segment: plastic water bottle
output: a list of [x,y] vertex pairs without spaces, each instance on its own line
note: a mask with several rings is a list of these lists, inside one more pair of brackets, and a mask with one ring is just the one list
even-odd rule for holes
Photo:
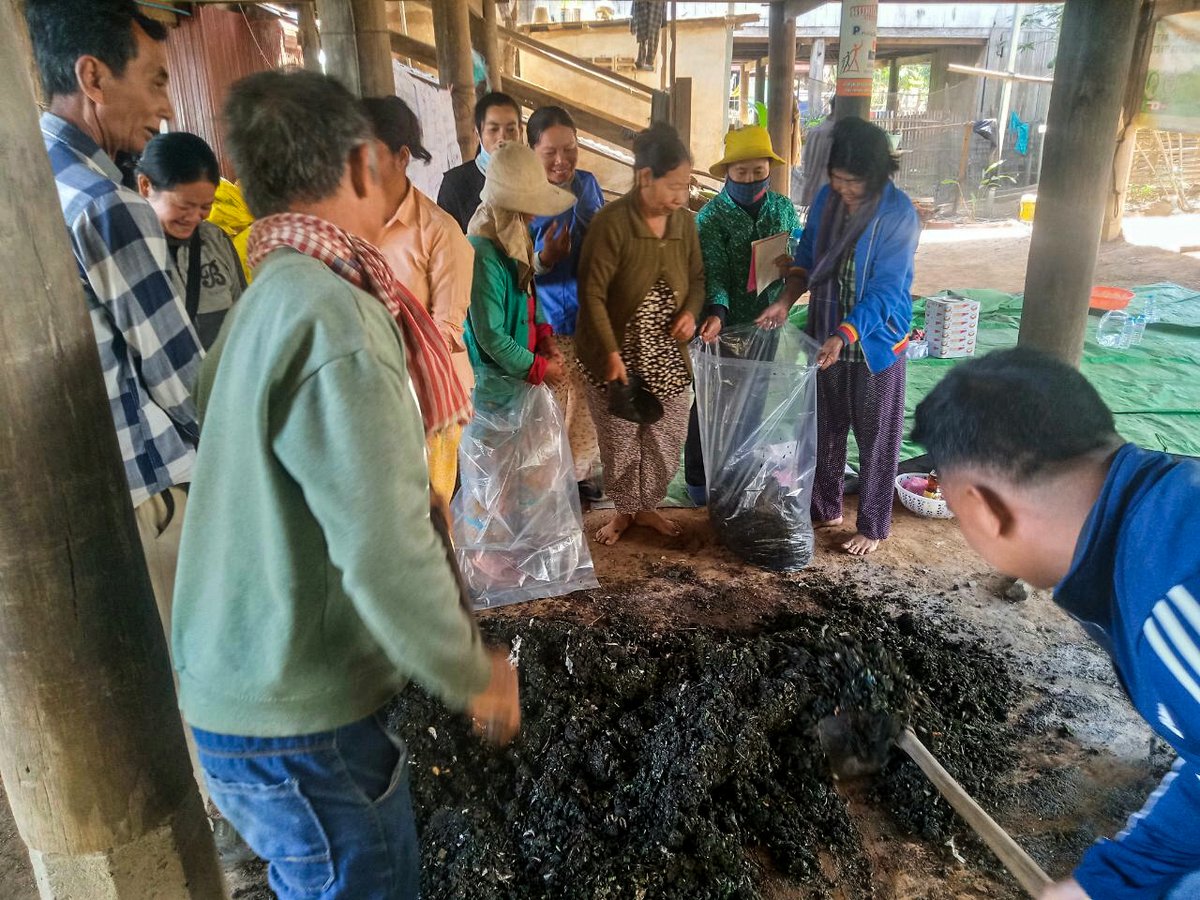
[[798,248],[803,231],[803,228],[797,228],[792,231],[788,241],[788,254],[794,259]]
[[1129,317],[1129,322],[1127,326],[1130,331],[1130,339],[1129,346],[1135,346],[1141,343],[1144,336],[1147,323],[1147,318],[1144,313]]
[[1156,293],[1152,292],[1146,295],[1143,305],[1142,315],[1145,320],[1145,324],[1150,324],[1158,321],[1157,317],[1156,302],[1157,298]]

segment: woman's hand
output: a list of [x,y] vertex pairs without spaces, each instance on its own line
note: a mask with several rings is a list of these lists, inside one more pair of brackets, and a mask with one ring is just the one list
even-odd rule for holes
[[556,221],[550,224],[543,237],[543,246],[539,254],[543,266],[550,270],[571,253],[571,231],[569,225],[561,225]]
[[722,330],[723,325],[721,319],[717,316],[709,316],[705,320],[701,328],[699,336],[704,343],[711,343],[716,340]]
[[821,371],[827,369],[838,361],[845,346],[844,340],[838,335],[833,335],[825,341],[819,350],[816,359],[816,364]]
[[548,335],[541,338],[537,341],[536,351],[539,356],[543,356],[552,361],[557,360],[562,361],[563,356],[557,342],[553,336]]
[[500,745],[507,744],[516,734],[520,726],[521,716],[517,670],[509,663],[509,655],[505,650],[496,648],[488,651],[491,664],[491,677],[485,689],[468,700],[466,712],[471,719],[476,731],[489,741]]
[[775,258],[774,262],[779,272],[780,278],[787,278],[791,269],[794,265],[794,259],[791,255],[783,254]]
[[554,386],[558,386],[564,383],[567,379],[567,374],[563,358],[561,353],[553,357],[543,357],[548,361],[544,373],[544,380]]
[[1062,882],[1056,883],[1045,889],[1038,895],[1038,900],[1090,900],[1089,896],[1073,878]]
[[618,381],[628,385],[628,374],[624,363],[618,351],[610,353],[606,361],[604,379],[606,383]]
[[793,302],[786,300],[779,300],[767,307],[754,322],[758,327],[766,329],[775,329],[786,323]]
[[671,330],[671,336],[678,341],[689,341],[695,336],[696,330],[696,322],[693,314],[686,311],[682,311],[675,318]]

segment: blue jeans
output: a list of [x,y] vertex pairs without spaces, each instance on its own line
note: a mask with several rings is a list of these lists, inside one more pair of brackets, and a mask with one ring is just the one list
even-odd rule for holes
[[256,853],[269,863],[269,884],[280,900],[321,898],[325,900],[413,900],[419,896],[420,868],[419,849],[408,783],[407,752],[402,740],[388,728],[379,712],[372,716],[334,730],[287,738],[259,738],[218,734],[193,728],[200,759],[214,803]]

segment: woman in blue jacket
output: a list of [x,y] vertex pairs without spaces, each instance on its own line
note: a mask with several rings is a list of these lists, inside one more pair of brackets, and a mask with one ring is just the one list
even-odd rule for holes
[[592,173],[577,168],[579,149],[575,124],[567,111],[558,106],[546,106],[534,111],[526,125],[528,142],[544,167],[548,182],[575,194],[576,204],[560,215],[537,217],[531,225],[535,251],[534,263],[539,304],[553,333],[568,374],[567,379],[553,389],[562,410],[582,499],[592,501],[600,499],[599,475],[601,466],[597,435],[586,400],[586,380],[575,360],[574,336],[578,311],[578,269],[580,253],[591,219],[604,203],[600,186]]
[[837,527],[843,522],[843,479],[849,430],[853,429],[860,453],[860,484],[857,532],[842,547],[854,556],[872,553],[890,533],[893,490],[904,422],[905,357],[912,312],[910,288],[920,227],[918,217],[910,199],[890,181],[897,166],[886,132],[858,118],[847,118],[835,125],[828,165],[830,183],[817,195],[809,214],[783,294],[757,321],[763,327],[776,327],[784,322],[792,305],[806,290],[810,292],[807,332],[822,344],[818,356],[818,455],[813,494],[813,517],[816,527]]

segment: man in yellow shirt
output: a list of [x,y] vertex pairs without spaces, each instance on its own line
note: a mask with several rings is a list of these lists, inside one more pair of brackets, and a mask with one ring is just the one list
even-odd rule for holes
[[[456,374],[469,393],[475,383],[462,336],[470,300],[474,252],[455,220],[413,185],[406,172],[414,157],[427,163],[432,157],[423,146],[419,121],[413,111],[398,97],[367,98],[362,104],[376,131],[378,166],[391,214],[378,242],[397,279],[428,309],[450,351]],[[431,488],[447,501],[453,493],[457,474],[457,453],[462,431],[457,425],[430,437],[427,446]]]

